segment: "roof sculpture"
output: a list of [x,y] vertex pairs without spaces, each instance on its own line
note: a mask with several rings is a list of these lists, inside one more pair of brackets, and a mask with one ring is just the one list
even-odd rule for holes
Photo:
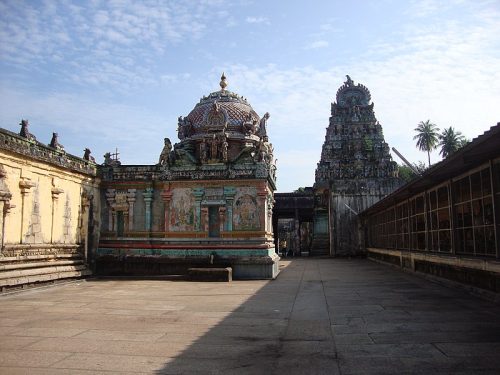
[[222,73],[219,90],[202,97],[189,114],[178,118],[178,126],[177,130],[179,142],[172,146],[170,140],[165,139],[165,145],[160,157],[159,164],[164,171],[163,178],[169,180],[177,179],[236,178],[260,178],[269,177],[274,186],[275,176],[275,168],[272,144],[268,141],[267,128],[267,122],[270,116],[267,112],[261,117],[256,113],[246,99],[226,89],[227,85],[226,77]]

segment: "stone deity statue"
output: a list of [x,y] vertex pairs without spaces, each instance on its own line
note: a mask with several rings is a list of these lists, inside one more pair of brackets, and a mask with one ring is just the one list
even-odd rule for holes
[[58,140],[58,133],[54,132],[53,133],[52,138],[50,142],[49,147],[62,151],[64,151],[64,146],[59,143]]
[[202,164],[208,163],[207,162],[207,157],[208,159],[207,152],[207,146],[204,140],[200,144],[200,159]]
[[243,131],[246,135],[250,135],[255,133],[256,129],[256,120],[253,120],[252,115],[249,113],[246,118],[242,125],[243,129]]
[[169,163],[170,155],[172,149],[172,145],[170,139],[168,138],[164,138],[164,146],[160,155],[158,165],[163,166],[163,165],[167,165]]
[[267,133],[267,120],[269,119],[270,115],[268,112],[266,112],[260,121],[259,126],[259,130],[258,134],[260,138],[267,142],[268,138]]
[[22,119],[21,123],[18,125],[21,125],[21,129],[19,134],[20,136],[29,139],[27,140],[31,140],[36,141],[36,137],[32,134],[29,131],[29,124],[28,120],[26,120]]
[[224,138],[221,145],[222,151],[222,160],[223,162],[227,162],[228,160],[228,143],[226,138]]
[[85,148],[84,150],[84,154],[83,159],[94,163],[96,162],[94,157],[92,156],[91,155],[91,150],[89,148]]

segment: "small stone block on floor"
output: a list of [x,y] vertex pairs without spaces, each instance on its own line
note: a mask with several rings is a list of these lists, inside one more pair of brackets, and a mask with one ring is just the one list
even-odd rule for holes
[[226,267],[224,268],[189,268],[188,271],[189,280],[194,281],[219,281],[228,282],[232,281],[232,267]]

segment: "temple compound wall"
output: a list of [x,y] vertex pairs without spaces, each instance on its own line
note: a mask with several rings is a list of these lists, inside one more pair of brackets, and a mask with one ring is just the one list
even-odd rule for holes
[[22,120],[20,135],[0,128],[0,287],[5,288],[26,284],[86,275],[90,273],[87,264],[89,249],[97,243],[98,229],[98,199],[99,194],[95,163],[66,153],[54,134],[49,145],[42,144],[28,131],[28,121]]
[[393,161],[389,151],[389,147],[384,138],[382,127],[375,117],[370,91],[362,84],[355,84],[348,75],[347,80],[337,91],[336,102],[332,104],[330,118],[322,150],[321,159],[317,166],[314,187],[315,192],[314,235],[311,254],[336,256],[343,255],[352,255],[364,253],[358,214],[401,186],[402,182],[397,176],[397,164]]
[[500,123],[464,147],[428,170],[419,178],[402,187],[360,214],[364,230],[363,234],[366,250],[370,258],[395,265],[406,270],[427,274],[474,286],[484,290],[500,293],[500,124]]
[[184,274],[192,267],[232,267],[233,277],[243,279],[270,279],[277,276],[279,258],[275,250],[272,223],[275,183],[275,168],[271,145],[268,140],[266,126],[269,114],[259,117],[245,99],[225,89],[226,83],[224,75],[221,80],[221,90],[203,97],[187,117],[179,117],[178,128],[179,142],[173,145],[167,137],[157,165],[126,166],[111,158],[99,170],[101,181],[101,233],[99,245],[95,255],[96,269],[99,274],[127,275]]

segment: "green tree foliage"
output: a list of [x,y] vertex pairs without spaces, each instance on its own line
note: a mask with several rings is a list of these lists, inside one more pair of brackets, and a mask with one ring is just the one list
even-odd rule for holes
[[459,149],[463,148],[465,146],[470,143],[470,140],[464,137],[459,141]]
[[[408,182],[417,177],[419,175],[415,173],[409,166],[405,165],[398,165],[398,175],[403,181]],[[421,175],[427,168],[424,162],[420,161],[418,163],[412,163],[413,168],[417,170]]]
[[426,122],[422,121],[418,124],[417,128],[413,129],[418,133],[412,138],[417,141],[416,145],[418,149],[422,151],[426,151],[428,155],[428,164],[430,168],[430,152],[437,147],[439,134],[439,128],[428,120]]
[[461,148],[466,138],[460,132],[455,130],[451,125],[449,128],[445,128],[439,136],[439,145],[441,148],[440,153],[444,159],[449,156]]

